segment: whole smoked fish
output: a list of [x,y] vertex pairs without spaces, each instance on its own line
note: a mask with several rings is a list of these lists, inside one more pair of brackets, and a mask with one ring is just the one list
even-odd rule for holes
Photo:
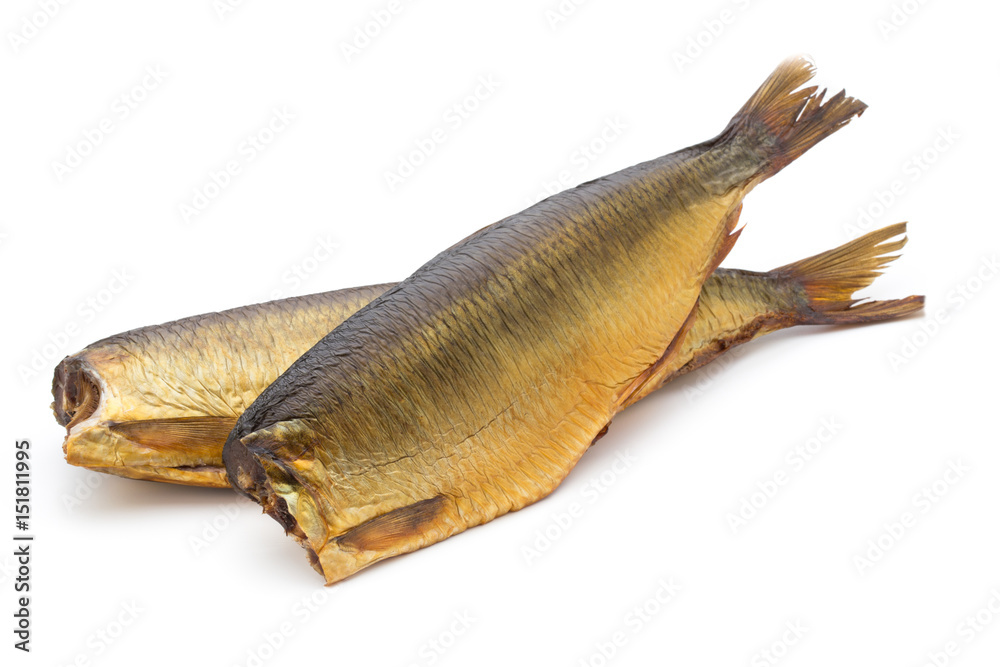
[[[229,488],[221,456],[225,440],[242,411],[297,358],[331,330],[392,285],[388,284],[340,290],[243,307],[134,330],[99,341],[59,363],[53,383],[55,417],[68,430],[64,450],[69,463],[120,476],[190,485]],[[905,232],[905,224],[896,224],[819,255],[766,273],[718,268],[703,285],[694,322],[677,355],[661,370],[662,381],[647,383],[648,391],[707,363],[730,348],[776,330],[801,324],[841,324],[889,319],[919,310],[923,297],[856,305],[852,293],[868,285],[906,241],[885,242]],[[631,404],[645,393],[632,396]]]
[[825,103],[815,87],[800,88],[813,75],[812,65],[800,57],[781,64],[716,138],[567,190],[483,229],[452,246],[349,318],[298,359],[245,410],[224,445],[223,458],[231,484],[260,505],[304,546],[312,564],[331,584],[381,559],[418,549],[537,501],[553,491],[622,407],[661,380],[661,371],[676,356],[694,320],[701,287],[732,246],[744,195],[863,111],[866,105],[839,92]]

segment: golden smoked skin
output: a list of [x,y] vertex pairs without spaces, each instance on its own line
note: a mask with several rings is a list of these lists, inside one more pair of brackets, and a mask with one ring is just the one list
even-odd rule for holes
[[[70,366],[85,367],[89,378],[113,397],[84,421],[70,427],[64,448],[70,463],[125,477],[228,489],[221,450],[238,413],[327,332],[393,285],[389,284],[347,289],[228,310],[126,332],[95,343],[61,362],[56,378]],[[853,323],[894,318],[919,309],[923,299],[917,297],[854,307],[853,292],[868,285],[906,240],[891,244],[882,243],[905,232],[904,223],[872,232],[855,241],[817,256],[827,259],[800,272],[784,267],[766,273],[718,268],[702,286],[695,319],[679,351],[645,387],[627,401],[629,405],[674,378],[702,366],[730,348],[782,328],[803,324]],[[131,439],[119,426],[136,423],[164,430],[164,444],[155,449]],[[814,292],[824,279],[847,287],[825,306],[811,304],[807,282]],[[177,437],[175,420],[204,420],[221,417],[222,429],[198,429],[188,438]],[[74,417],[65,412],[70,388],[57,382],[56,404],[63,407],[65,425]],[[833,276],[824,275],[831,266],[839,269]],[[845,257],[845,248],[854,250]]]
[[303,544],[315,568],[332,584],[376,561],[426,546],[543,498],[557,486],[625,402],[644,389],[682,342],[703,284],[728,250],[744,194],[865,108],[840,93],[822,107],[814,89],[797,90],[811,75],[811,66],[800,60],[784,63],[716,139],[576,187],[484,229],[448,249],[333,330],[266,389],[239,419],[224,448],[223,458],[233,486],[256,501]]

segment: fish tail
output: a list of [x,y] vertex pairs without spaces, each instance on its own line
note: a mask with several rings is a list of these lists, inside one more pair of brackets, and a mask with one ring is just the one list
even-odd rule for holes
[[906,233],[906,223],[898,223],[869,233],[853,241],[833,249],[773,270],[770,275],[792,282],[803,292],[808,303],[808,310],[801,314],[804,324],[839,324],[873,322],[901,317],[922,310],[924,303],[924,296],[909,296],[903,299],[863,302],[853,298],[854,293],[868,286],[882,273],[881,269],[900,256],[896,254],[907,243],[907,237],[890,240]]
[[772,176],[816,144],[839,129],[867,108],[866,104],[839,91],[824,103],[825,89],[818,92],[816,86],[800,87],[814,76],[815,69],[813,63],[802,55],[783,61],[736,114],[716,141],[744,143],[749,138],[748,146],[757,158],[752,182],[758,182]]

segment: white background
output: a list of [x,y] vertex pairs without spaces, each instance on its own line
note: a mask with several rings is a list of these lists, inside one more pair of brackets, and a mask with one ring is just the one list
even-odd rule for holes
[[[996,3],[906,1],[906,14],[887,1],[666,3],[591,1],[555,20],[558,2],[409,2],[349,61],[342,49],[386,2],[245,2],[220,16],[217,3],[70,2],[44,22],[34,1],[9,0],[3,8],[0,239],[4,293],[2,540],[14,534],[11,487],[14,439],[30,438],[33,469],[32,654],[12,649],[12,547],[1,549],[3,664],[210,664],[537,665],[772,664],[760,651],[773,649],[782,665],[923,664],[954,640],[952,665],[995,665],[1000,653],[1000,617],[970,635],[965,619],[1000,600],[996,411],[996,210]],[[867,293],[879,298],[927,294],[926,316],[862,328],[784,331],[673,385],[622,415],[555,494],[541,503],[325,589],[298,546],[255,506],[224,491],[182,488],[101,476],[64,464],[62,433],[49,412],[51,370],[59,359],[104,336],[143,325],[289,295],[399,279],[462,236],[532,203],[563,170],[574,184],[712,137],[780,60],[798,52],[814,56],[821,84],[860,97],[870,110],[747,197],[742,238],[724,265],[764,270],[846,242],[862,208],[876,211],[870,228],[909,219],[906,253]],[[790,479],[735,533],[726,517],[780,469]],[[439,126],[447,139],[394,191],[384,177]],[[180,210],[233,158],[242,170],[199,214],[186,221]],[[239,147],[266,126],[276,108],[295,119],[250,161]],[[54,168],[107,117],[113,130],[68,174]],[[837,431],[800,470],[785,457],[831,419]],[[499,82],[459,126],[445,119],[448,108],[475,93],[480,76]],[[529,562],[525,552],[575,502],[583,514]],[[929,506],[913,499],[947,472],[951,461],[968,469]],[[96,313],[83,303],[101,297],[118,270],[128,284]],[[578,150],[598,138],[608,121],[622,129],[591,158]],[[896,539],[883,533],[909,511],[917,522]],[[879,538],[887,548],[870,568],[857,564]],[[670,602],[656,602],[660,580],[681,587]],[[121,94],[144,98],[122,119]],[[624,641],[609,660],[600,655],[617,632]],[[624,471],[608,472],[625,452],[635,460]],[[141,91],[147,67],[166,73]],[[311,596],[324,602],[311,611],[295,606]],[[615,481],[593,495],[592,478]],[[631,610],[646,603],[651,611],[642,621]]]

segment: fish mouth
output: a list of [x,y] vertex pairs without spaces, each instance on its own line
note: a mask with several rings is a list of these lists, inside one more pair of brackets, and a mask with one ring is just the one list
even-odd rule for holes
[[96,412],[102,396],[100,379],[80,358],[66,357],[55,369],[52,389],[53,399],[52,408],[57,422],[67,428],[67,433],[77,424],[89,418]]

